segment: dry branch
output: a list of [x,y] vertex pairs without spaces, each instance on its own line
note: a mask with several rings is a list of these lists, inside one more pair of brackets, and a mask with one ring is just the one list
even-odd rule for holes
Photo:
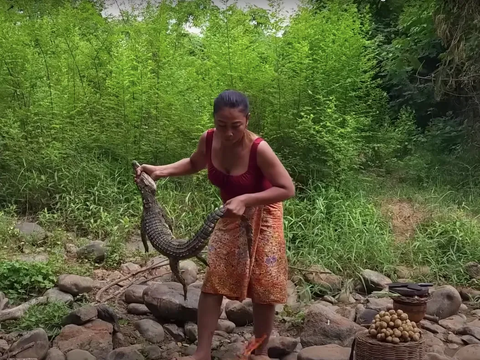
[[15,320],[20,319],[24,315],[28,308],[34,305],[46,303],[49,299],[46,297],[39,297],[30,300],[18,306],[13,308],[0,311],[0,322],[8,320]]
[[[123,281],[127,280],[141,273],[161,267],[165,266],[169,264],[168,260],[164,260],[157,263],[141,269],[136,271],[105,286],[98,291],[95,298],[96,302],[100,303],[104,303],[108,299],[112,298],[112,296],[109,297],[105,300],[101,301],[101,296],[105,291],[113,286],[118,284]],[[124,288],[125,289],[126,289],[133,284],[131,283]]]

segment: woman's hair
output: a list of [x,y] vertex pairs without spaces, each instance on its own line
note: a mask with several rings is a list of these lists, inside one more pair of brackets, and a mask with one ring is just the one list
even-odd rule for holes
[[249,113],[249,102],[247,97],[242,93],[238,91],[232,90],[225,90],[217,96],[218,97],[214,100],[213,111],[213,116],[219,111],[226,107],[234,109],[239,109],[246,117]]

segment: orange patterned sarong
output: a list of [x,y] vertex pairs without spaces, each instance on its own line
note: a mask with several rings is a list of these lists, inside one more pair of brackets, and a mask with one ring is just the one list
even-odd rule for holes
[[208,262],[209,266],[203,284],[202,291],[206,293],[223,295],[229,299],[241,301],[249,297],[254,303],[265,304],[284,304],[287,300],[287,290],[288,268],[283,226],[283,203],[276,203],[271,205],[248,208],[244,214],[252,226],[253,234],[251,253],[251,259],[249,254],[246,234],[239,218],[223,218],[219,220],[211,237],[208,248]]

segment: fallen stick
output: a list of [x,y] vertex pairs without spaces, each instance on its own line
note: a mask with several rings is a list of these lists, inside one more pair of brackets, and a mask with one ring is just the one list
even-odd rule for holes
[[16,307],[0,311],[0,322],[8,320],[15,320],[20,319],[24,315],[28,308],[32,306],[33,305],[46,303],[49,299],[46,297],[39,297],[30,300]]
[[[118,284],[123,281],[127,280],[139,274],[147,271],[150,270],[165,266],[169,264],[168,259],[166,260],[160,261],[160,262],[141,269],[136,271],[105,286],[98,291],[95,298],[96,302],[101,303],[105,302],[106,300],[102,301],[101,299],[101,295],[107,290],[113,286]],[[128,285],[126,288],[131,285]]]
[[11,357],[15,356],[20,353],[34,346],[35,344],[35,342],[31,342],[31,343],[25,345],[13,352],[11,352],[7,351],[1,358],[0,356],[0,360],[8,359]]
[[152,280],[170,273],[172,272],[167,272],[167,273],[159,275],[155,275],[150,277],[146,279],[138,279],[131,282],[130,284],[123,288],[119,290],[115,293],[108,297],[109,298],[104,299],[104,303],[105,302],[114,297],[116,298],[115,302],[117,306],[118,305],[118,301],[121,295],[127,291],[130,286],[135,285],[141,284]]

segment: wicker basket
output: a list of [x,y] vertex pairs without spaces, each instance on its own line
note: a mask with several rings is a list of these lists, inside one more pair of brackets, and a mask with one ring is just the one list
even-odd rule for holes
[[425,341],[423,337],[419,341],[395,344],[382,342],[372,338],[368,335],[368,330],[357,334],[355,341],[355,360],[425,360]]

